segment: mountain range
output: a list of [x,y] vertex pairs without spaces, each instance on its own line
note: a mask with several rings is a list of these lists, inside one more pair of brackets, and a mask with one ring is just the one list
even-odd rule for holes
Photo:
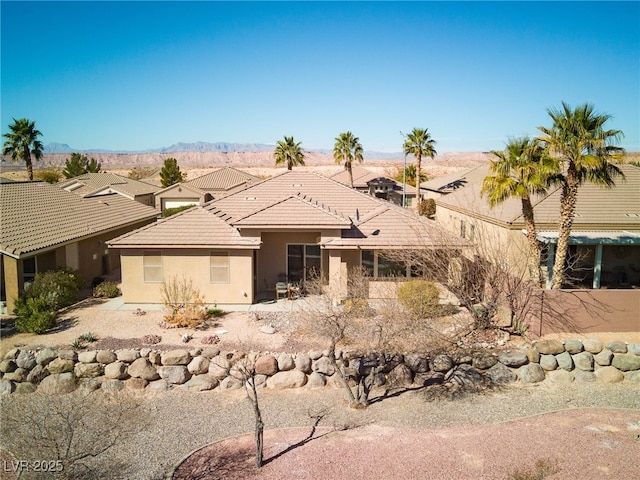
[[[92,153],[115,154],[143,154],[160,153],[165,154],[191,152],[212,152],[225,153],[234,152],[238,153],[247,152],[272,152],[276,145],[271,145],[255,143],[205,142],[199,141],[189,143],[179,142],[166,147],[136,151],[130,151],[99,149],[88,149],[82,150],[73,148],[67,144],[52,142],[43,147],[43,153],[48,154],[64,154],[79,153],[88,154]],[[389,153],[370,151],[365,151],[364,154],[367,158],[399,158],[403,153]],[[310,152],[320,153],[325,154],[332,153],[332,150],[322,149],[311,149]]]

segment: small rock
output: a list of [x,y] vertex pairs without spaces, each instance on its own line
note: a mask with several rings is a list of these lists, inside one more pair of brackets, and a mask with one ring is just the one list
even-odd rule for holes
[[415,373],[425,373],[429,371],[429,363],[428,359],[425,355],[415,354],[405,354],[405,364]]
[[264,325],[259,328],[260,332],[271,335],[271,334],[275,334],[277,330],[272,326],[270,325]]
[[558,363],[558,368],[569,371],[573,370],[574,366],[572,358],[569,352],[565,352],[555,355],[556,359]]
[[32,352],[26,351],[20,351],[15,361],[17,366],[27,370],[31,370],[36,365],[36,361],[35,356]]
[[28,371],[22,368],[18,368],[13,372],[9,373],[5,373],[3,376],[3,380],[12,381],[17,383],[25,381],[27,377],[28,373]]
[[10,359],[5,359],[0,362],[0,372],[3,373],[9,373],[14,371],[18,368],[17,365],[14,360]]
[[7,395],[12,393],[15,389],[15,384],[11,381],[6,380],[2,379],[4,380],[0,380],[0,395]]
[[307,384],[306,384],[308,388],[323,388],[326,384],[326,380],[325,376],[317,372],[312,372],[308,377]]
[[187,368],[190,373],[194,375],[199,375],[207,373],[209,369],[209,361],[206,357],[202,356],[197,356],[188,364]]
[[233,377],[227,376],[229,377],[226,377],[220,382],[219,387],[220,390],[232,390],[239,389],[243,387],[243,382],[240,380]]
[[156,380],[160,377],[156,369],[147,358],[137,358],[132,364],[128,366],[127,373],[132,377],[137,378],[141,378],[147,381],[151,381]]
[[26,381],[32,383],[37,384],[41,382],[44,378],[50,374],[47,368],[42,365],[38,364],[30,371],[28,375]]
[[409,367],[404,364],[398,364],[388,375],[388,383],[393,387],[406,387],[412,385],[414,378],[414,373]]
[[312,363],[312,371],[320,373],[326,376],[332,376],[335,372],[335,367],[332,363],[328,357],[321,357]]
[[432,362],[432,370],[439,372],[447,372],[453,367],[453,363],[452,359],[448,356],[443,354],[440,354],[435,357]]
[[525,347],[525,352],[530,363],[539,363],[540,359],[540,352],[534,348],[530,347]]
[[124,382],[126,388],[136,390],[142,390],[148,385],[148,381],[142,378],[136,377],[132,377],[130,378]]
[[305,373],[306,374],[310,374],[312,371],[312,362],[310,357],[306,354],[299,354],[295,356],[295,368]]
[[124,362],[129,364],[134,362],[140,355],[139,351],[132,349],[126,349],[122,350],[115,351],[118,362],[119,361]]
[[255,372],[258,374],[263,374],[269,376],[274,375],[278,370],[278,360],[272,355],[263,355],[255,361]]
[[229,360],[223,355],[219,355],[212,358],[209,362],[209,366],[208,373],[220,380],[224,379],[227,375],[229,371],[231,366]]
[[177,349],[175,350],[167,351],[161,353],[161,362],[163,366],[188,365],[191,360],[191,356],[189,354],[187,350],[181,349]]
[[556,359],[555,355],[550,355],[544,354],[540,355],[540,359],[539,363],[542,368],[546,371],[552,371],[557,369],[558,365],[557,359]]
[[278,355],[277,360],[277,366],[279,371],[286,371],[294,369],[295,365],[294,361],[293,356],[287,353],[282,352]]
[[74,361],[67,359],[56,358],[47,365],[47,370],[52,374],[59,374],[73,371],[75,365]]
[[627,345],[627,353],[632,354],[639,356],[640,356],[640,343],[632,343]]
[[322,352],[320,351],[311,351],[309,352],[309,356],[313,361],[317,360],[322,357]]
[[108,379],[115,379],[119,380],[128,378],[130,376],[127,372],[127,366],[125,363],[117,361],[106,365],[104,369],[104,376]]
[[[3,358],[5,360],[14,360],[16,359],[20,352],[21,351],[17,348],[13,348],[6,353]],[[56,355],[55,354],[54,358],[58,356]]]
[[46,366],[58,356],[56,352],[49,348],[45,348],[39,352],[36,356],[36,363],[43,366]]
[[220,354],[220,350],[219,348],[211,347],[204,347],[201,354],[205,357],[209,359],[211,359],[219,355]]
[[503,352],[499,354],[498,358],[500,362],[508,367],[516,368],[526,364],[528,362],[528,358],[525,352],[521,350],[513,350],[511,351]]
[[206,391],[211,390],[217,386],[219,382],[215,377],[208,375],[198,375],[193,377],[188,381],[184,385],[184,387],[190,390],[197,391]]
[[118,359],[115,353],[109,350],[98,350],[96,356],[96,361],[103,364],[109,364],[114,362]]
[[82,363],[94,363],[98,360],[96,360],[97,355],[97,351],[93,350],[89,350],[91,351],[84,351],[79,353],[78,356],[78,361]]
[[184,384],[192,377],[186,366],[174,365],[171,366],[164,366],[158,367],[158,373],[163,380],[170,384]]
[[74,368],[74,373],[76,377],[81,378],[93,378],[98,377],[104,374],[104,366],[101,364],[96,362],[94,363],[77,363]]
[[577,369],[584,371],[593,371],[594,367],[594,358],[592,354],[588,352],[584,351],[582,352],[571,356],[574,364]]
[[162,364],[161,353],[156,351],[151,351],[148,356],[149,361],[154,365],[160,365]]
[[170,385],[164,380],[161,379],[156,381],[152,381],[148,383],[147,389],[153,391],[166,391],[170,389]]
[[77,352],[73,350],[60,350],[62,351],[58,351],[58,358],[75,362],[77,361]]

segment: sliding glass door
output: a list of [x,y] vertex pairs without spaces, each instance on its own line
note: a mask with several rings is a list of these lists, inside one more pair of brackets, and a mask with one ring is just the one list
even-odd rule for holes
[[287,276],[289,282],[299,282],[320,276],[321,271],[321,251],[319,245],[309,244],[289,244],[287,247]]

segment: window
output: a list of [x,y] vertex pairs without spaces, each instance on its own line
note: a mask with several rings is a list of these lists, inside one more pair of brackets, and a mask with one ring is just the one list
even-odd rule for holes
[[230,282],[230,265],[228,252],[210,252],[210,282],[221,284]]
[[159,283],[163,281],[162,260],[161,251],[144,251],[143,257],[144,282],[151,283]]
[[396,262],[385,258],[377,252],[372,250],[362,250],[361,255],[361,265],[372,278],[397,277],[406,277],[408,273],[408,270],[406,265],[400,262]]
[[297,282],[305,280],[309,280],[318,277],[321,273],[321,250],[319,245],[313,244],[289,244],[287,247],[287,278],[289,282]]
[[466,224],[464,220],[461,220],[460,223],[460,237],[465,238],[466,236]]
[[33,282],[37,271],[36,264],[36,257],[31,257],[23,260],[23,277],[25,291]]

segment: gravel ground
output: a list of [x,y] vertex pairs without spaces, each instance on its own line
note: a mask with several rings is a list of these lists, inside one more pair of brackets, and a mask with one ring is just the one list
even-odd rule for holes
[[[373,426],[398,432],[413,432],[417,429],[470,428],[475,425],[492,425],[551,412],[588,408],[607,409],[630,409],[640,429],[640,390],[637,384],[625,383],[609,385],[597,384],[556,385],[546,382],[532,386],[518,385],[478,394],[468,394],[456,399],[446,399],[426,393],[430,390],[405,391],[376,400],[365,410],[352,410],[344,404],[342,391],[327,387],[319,390],[300,389],[281,392],[261,390],[260,399],[266,430],[300,427],[309,432],[318,416],[322,416],[317,427],[335,430],[349,430],[365,432]],[[114,479],[161,479],[193,451],[211,443],[253,431],[254,421],[252,409],[242,390],[222,392],[215,391],[192,393],[177,388],[169,392],[136,394],[149,421],[148,425],[122,440],[105,454],[96,458],[93,464],[100,473],[97,478]],[[11,396],[2,402],[28,402],[31,396]],[[11,449],[11,435],[1,438],[3,447]],[[557,445],[565,453],[570,451],[570,445]],[[522,445],[524,438],[513,438],[514,445]],[[105,395],[99,391],[91,395]],[[358,478],[346,474],[344,478]]]

